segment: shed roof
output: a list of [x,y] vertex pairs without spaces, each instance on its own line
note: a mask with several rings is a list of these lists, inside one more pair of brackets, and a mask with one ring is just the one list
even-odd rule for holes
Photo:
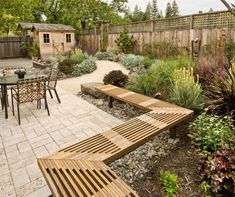
[[75,31],[75,30],[72,26],[68,25],[58,24],[44,24],[34,23],[32,27],[32,30],[36,29],[38,31]]
[[23,29],[32,29],[30,30],[36,29],[38,31],[75,31],[75,30],[72,26],[68,25],[60,24],[54,24],[38,23],[19,23],[18,28],[21,27]]
[[19,23],[17,29],[20,27],[20,28],[25,29],[32,29],[32,27],[33,23],[25,23],[21,22],[23,23]]

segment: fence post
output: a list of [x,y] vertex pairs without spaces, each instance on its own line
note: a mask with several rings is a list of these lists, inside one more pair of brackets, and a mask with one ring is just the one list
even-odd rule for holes
[[194,20],[193,15],[191,15],[190,18],[190,44],[189,42],[190,46],[190,53],[193,59],[193,52],[194,54],[193,50],[193,46],[194,34],[194,30],[193,25],[194,27],[193,21],[194,23],[193,18]]
[[151,49],[151,53],[153,53],[153,49],[154,37],[154,24],[156,21],[157,20],[152,20],[151,23],[150,35]]

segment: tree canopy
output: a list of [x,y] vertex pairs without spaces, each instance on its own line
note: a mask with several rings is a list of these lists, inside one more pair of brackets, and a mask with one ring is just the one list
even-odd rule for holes
[[129,0],[112,0],[109,4],[101,0],[41,0],[12,0],[8,1],[4,0],[0,0],[0,18],[0,32],[7,34],[12,31],[14,32],[16,28],[16,24],[19,22],[35,22],[58,23],[69,24],[73,26],[78,29],[81,25],[81,21],[85,21],[89,24],[92,24],[93,21],[100,20],[108,20],[114,24],[119,23],[126,22],[126,19],[120,15],[126,11],[125,3]]

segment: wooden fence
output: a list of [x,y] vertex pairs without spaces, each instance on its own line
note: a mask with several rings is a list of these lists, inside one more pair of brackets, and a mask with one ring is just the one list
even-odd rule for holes
[[[133,35],[137,42],[135,49],[136,52],[143,52],[143,45],[147,43],[166,41],[174,43],[181,47],[191,50],[192,46],[192,41],[198,39],[203,46],[212,42],[218,45],[227,40],[235,40],[235,17],[228,11],[218,11],[220,12],[215,12],[200,14],[191,15],[173,18],[163,19],[158,20],[127,24],[117,25],[108,25],[108,46],[116,48],[116,44],[115,41],[117,37],[122,30],[127,29],[130,35]],[[87,29],[81,30],[79,38],[81,46],[94,52],[100,50],[100,44],[101,40],[100,33],[101,31],[99,27],[96,27],[92,29]]]
[[22,56],[20,52],[20,46],[23,41],[21,37],[3,37],[5,38],[0,38],[0,58],[5,58],[20,57]]

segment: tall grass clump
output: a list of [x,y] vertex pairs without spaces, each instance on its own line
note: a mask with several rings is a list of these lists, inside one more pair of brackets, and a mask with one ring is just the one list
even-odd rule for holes
[[148,71],[148,72],[135,76],[132,78],[130,83],[127,87],[127,89],[143,94],[150,96],[153,96],[157,91],[156,86],[156,82],[154,72]]
[[134,77],[130,80],[130,84],[128,87],[129,89],[148,95],[152,96],[156,93],[159,92],[164,96],[168,98],[172,88],[172,83],[174,70],[182,68],[189,68],[189,66],[193,63],[191,59],[186,57],[179,57],[179,58],[172,60],[158,61],[156,66],[152,65],[150,69],[143,73],[139,75]]
[[166,60],[161,62],[158,66],[152,68],[150,72],[154,72],[155,74],[156,85],[159,92],[166,96],[169,96],[170,91],[172,87],[172,83],[174,70],[182,68],[189,68],[189,66],[193,64],[192,60],[188,57],[179,57],[173,60]]
[[198,77],[196,80],[193,74],[193,69],[188,69],[182,68],[178,70],[174,70],[173,77],[173,87],[170,95],[171,97],[172,102],[180,106],[191,109],[199,109],[201,108],[202,100],[202,89],[198,81]]

